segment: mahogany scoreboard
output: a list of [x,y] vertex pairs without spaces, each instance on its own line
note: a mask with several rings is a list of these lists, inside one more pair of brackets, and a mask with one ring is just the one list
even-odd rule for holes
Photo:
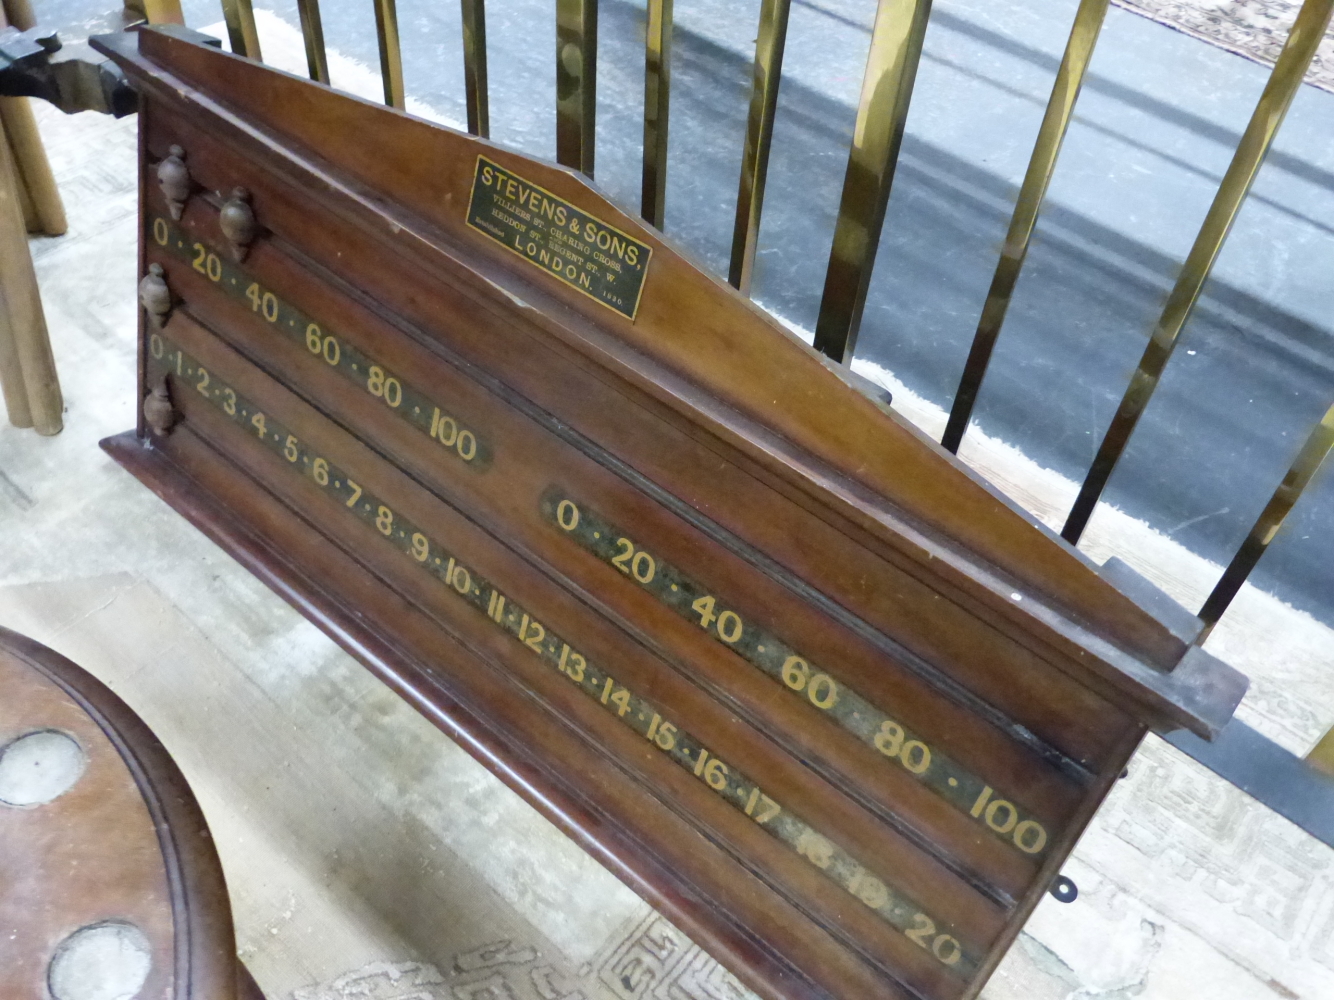
[[128,469],[287,599],[765,997],[951,1000],[976,996],[1149,727],[1215,734],[1241,699],[1246,679],[1193,645],[1200,623],[1122,567],[1108,573],[1045,530],[750,303],[573,173],[155,29],[101,40],[141,93],[140,426],[103,444]]

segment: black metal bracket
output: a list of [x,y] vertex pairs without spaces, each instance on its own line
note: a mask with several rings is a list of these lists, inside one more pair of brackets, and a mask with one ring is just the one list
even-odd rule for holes
[[1207,742],[1182,729],[1165,735],[1167,741],[1227,781],[1329,846],[1334,848],[1334,779],[1316,770],[1300,758],[1234,717],[1213,742]]
[[0,96],[26,96],[46,100],[66,113],[91,110],[122,117],[137,111],[137,96],[119,67],[83,42],[66,45],[51,31],[38,27],[23,31],[9,27],[0,32]]

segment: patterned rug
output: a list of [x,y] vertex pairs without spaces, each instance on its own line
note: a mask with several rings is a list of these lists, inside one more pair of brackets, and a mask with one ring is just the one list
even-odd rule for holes
[[[1300,7],[1300,0],[1113,0],[1117,5],[1266,65],[1272,65],[1277,58]],[[1334,31],[1326,35],[1307,75],[1307,82],[1325,90],[1334,91]]]

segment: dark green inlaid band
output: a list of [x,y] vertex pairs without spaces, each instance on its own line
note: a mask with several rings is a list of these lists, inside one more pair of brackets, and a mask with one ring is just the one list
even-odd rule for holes
[[269,416],[161,334],[153,332],[148,343],[151,381],[174,374],[180,392],[195,392],[310,481],[459,598],[579,688],[581,692],[698,779],[722,799],[803,858],[958,975],[970,980],[978,969],[978,957],[961,944],[950,925],[929,917],[911,898],[877,877],[841,848],[765,794],[756,782],[716,757],[699,739],[662,716],[657,706],[622,686],[609,672],[592,663],[518,604],[343,470],[322,457],[275,418]]
[[220,250],[190,237],[170,221],[159,216],[148,218],[146,241],[187,262],[226,295],[247,304],[256,315],[268,323],[275,332],[300,345],[351,382],[381,400],[393,412],[436,442],[445,454],[476,470],[488,469],[493,454],[490,444],[446,407],[442,407],[395,372],[371,358],[348,341],[261,284]]
[[994,789],[899,722],[768,631],[743,620],[737,613],[722,606],[717,596],[673,566],[661,560],[587,506],[554,487],[545,492],[539,504],[544,517],[589,552],[620,571],[684,619],[702,627],[716,641],[784,686],[789,692],[835,720],[843,728],[872,747],[1007,844],[1029,855],[1042,855],[1050,841],[1045,826],[1026,809],[997,795]]

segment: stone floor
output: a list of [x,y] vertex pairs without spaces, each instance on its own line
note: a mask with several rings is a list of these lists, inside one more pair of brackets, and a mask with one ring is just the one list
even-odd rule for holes
[[[68,405],[66,431],[52,440],[0,427],[0,623],[47,643],[91,670],[130,703],[165,742],[196,790],[218,842],[231,889],[242,955],[272,1000],[648,1000],[725,1000],[747,996],[718,965],[96,448],[98,440],[133,424],[135,123],[38,110],[72,224],[70,235],[33,244]],[[1082,890],[1074,905],[1045,901],[984,993],[985,1000],[1321,1000],[1334,995],[1334,854],[1151,736],[1064,869]],[[1241,716],[1295,752],[1304,752],[1334,720],[1334,632],[1270,596],[1247,587],[1208,646],[1254,679]],[[1095,559],[1119,554],[1189,606],[1197,606],[1220,570],[1132,518],[1103,506],[1083,542]],[[1000,441],[976,433],[963,457],[1032,511],[1052,522],[1068,506],[1076,487]],[[937,436],[944,416],[872,364],[861,371],[894,387],[897,407]]]

